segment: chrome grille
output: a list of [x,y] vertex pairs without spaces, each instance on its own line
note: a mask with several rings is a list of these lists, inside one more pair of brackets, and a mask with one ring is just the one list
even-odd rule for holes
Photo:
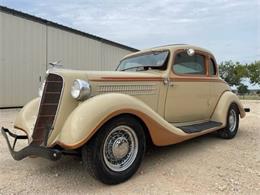
[[44,141],[45,143],[43,144],[46,144],[47,138],[50,131],[53,127],[53,123],[56,115],[59,103],[62,90],[63,86],[63,80],[61,76],[54,74],[49,74],[47,77],[42,97],[39,109],[38,117],[37,118],[32,136],[32,144],[41,145]]

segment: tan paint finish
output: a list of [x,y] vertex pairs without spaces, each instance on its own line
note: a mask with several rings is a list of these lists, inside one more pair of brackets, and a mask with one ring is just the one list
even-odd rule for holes
[[[103,95],[96,96],[83,103],[74,110],[68,118],[65,123],[60,134],[55,141],[53,145],[57,143],[65,148],[75,149],[81,146],[86,143],[97,130],[107,121],[113,117],[122,114],[132,114],[142,119],[147,126],[152,138],[154,145],[160,146],[172,144],[177,143],[190,138],[203,134],[203,133],[188,134],[170,124],[166,121],[158,114],[148,106],[141,101],[131,96],[122,94],[105,94]],[[97,114],[94,114],[88,110],[95,110]],[[88,120],[86,123],[86,118]]]
[[[168,68],[165,71],[153,70],[138,72],[93,71],[54,70],[53,73],[58,74],[63,77],[64,85],[61,101],[58,109],[53,131],[51,133],[48,140],[48,146],[51,147],[57,144],[67,149],[74,149],[80,147],[84,144],[99,130],[102,125],[110,119],[120,114],[132,114],[140,118],[146,125],[150,133],[154,144],[160,146],[177,143],[191,138],[217,130],[217,128],[209,129],[200,133],[187,134],[177,127],[176,121],[183,124],[194,124],[202,121],[213,120],[224,124],[219,128],[223,128],[225,125],[227,110],[230,104],[234,102],[238,105],[241,117],[246,116],[243,108],[236,95],[231,92],[227,84],[216,76],[210,77],[208,74],[204,76],[199,76],[175,75],[171,69],[174,57],[174,52],[188,48],[193,48],[205,53],[205,55],[212,56],[210,52],[201,48],[185,45],[176,46],[151,49],[154,50],[163,50],[168,49],[171,53],[168,64]],[[32,117],[37,115],[37,109],[39,105],[39,99],[29,102],[22,110],[19,114],[14,126],[29,132],[33,128],[35,119]],[[92,97],[82,102],[79,102],[73,99],[70,94],[71,86],[75,79],[89,80],[92,88]],[[167,85],[172,82],[173,86]]]
[[40,98],[35,98],[26,104],[18,114],[14,123],[15,127],[16,128],[25,131],[26,133],[29,137],[31,140],[31,135],[32,135],[35,123],[37,118],[39,106],[40,104]]
[[[143,81],[138,81],[140,80],[135,81],[137,74],[131,72],[127,72],[121,73],[123,72],[105,71],[83,71],[67,70],[61,69],[63,70],[54,70],[53,73],[58,74],[63,77],[64,83],[63,93],[61,102],[59,106],[58,114],[56,120],[53,131],[51,133],[48,140],[48,145],[51,145],[58,137],[65,122],[73,110],[80,104],[84,104],[84,102],[79,102],[72,98],[70,94],[72,82],[76,79],[88,80],[91,84],[92,90],[92,96],[96,96],[101,93],[96,92],[97,85],[103,85],[107,82],[100,82],[94,81],[99,78],[99,81],[101,76],[122,78],[126,77],[131,78],[127,83],[123,82],[117,83],[119,84],[130,85],[151,84],[149,80],[147,81],[143,78],[157,78],[163,73],[159,72],[148,72],[138,75],[138,77],[143,79]],[[156,81],[152,81],[152,85],[153,83],[157,89],[157,92],[151,95],[134,95],[144,101],[152,108],[157,111],[158,98],[158,94],[159,88]],[[113,85],[117,84],[112,80]],[[92,98],[85,101],[90,101],[93,97]],[[98,108],[97,104],[95,107]],[[86,121],[91,123],[91,121]],[[90,109],[86,109],[89,111]],[[93,112],[90,113],[93,114]]]
[[[165,109],[165,119],[169,122],[173,123],[182,122],[186,122],[204,120],[208,120],[210,116],[209,111],[209,93],[210,87],[208,82],[198,82],[173,82],[173,86],[169,86],[166,100]],[[186,102],[184,107],[183,102]]]
[[237,96],[233,93],[229,91],[225,91],[227,92],[224,92],[219,101],[211,118],[212,120],[217,121],[223,123],[223,125],[226,125],[226,122],[228,110],[231,103],[235,103],[238,107],[240,112],[240,117],[243,118],[244,118],[246,114],[240,101]]
[[[194,122],[199,121],[197,122],[205,121],[209,120],[212,113],[219,97],[225,90],[229,90],[226,84],[224,86],[222,80],[218,78],[218,73],[214,76],[209,76],[208,63],[210,57],[215,61],[215,59],[212,54],[208,51],[198,47],[191,47],[199,54],[203,55],[205,59],[205,65],[206,75],[197,75],[183,74],[181,75],[174,73],[173,69],[175,57],[178,53],[182,52],[190,46],[182,46],[176,48],[171,52],[173,52],[169,62],[167,71],[169,75],[169,79],[172,85],[168,87],[165,110],[165,118],[168,122],[175,123]],[[215,92],[211,91],[215,89]]]
[[211,117],[213,113],[218,103],[218,102],[223,94],[224,92],[229,91],[230,91],[230,88],[226,83],[222,82],[212,82],[208,85],[210,86],[210,92],[209,105],[210,115]]

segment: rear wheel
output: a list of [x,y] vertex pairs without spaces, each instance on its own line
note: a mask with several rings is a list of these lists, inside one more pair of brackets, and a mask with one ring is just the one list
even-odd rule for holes
[[95,136],[91,139],[89,143],[85,145],[82,149],[82,156],[83,162],[89,173],[100,180],[104,183],[109,184],[117,184],[122,182],[126,180],[132,176],[137,170],[140,165],[144,155],[145,151],[146,141],[145,136],[142,125],[134,117],[128,116],[120,116],[113,119],[104,125]]
[[217,132],[219,137],[226,139],[232,139],[236,134],[238,130],[239,122],[239,112],[238,108],[236,104],[231,104],[228,111],[227,118],[226,127],[222,129]]

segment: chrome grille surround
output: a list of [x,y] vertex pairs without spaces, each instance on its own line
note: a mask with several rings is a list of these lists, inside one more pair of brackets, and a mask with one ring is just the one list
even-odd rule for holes
[[53,128],[55,119],[58,109],[62,91],[63,87],[63,78],[60,76],[56,74],[49,74],[47,77],[42,96],[40,105],[37,119],[35,124],[34,129],[32,136],[32,144],[41,145],[43,144],[46,145],[49,133]]

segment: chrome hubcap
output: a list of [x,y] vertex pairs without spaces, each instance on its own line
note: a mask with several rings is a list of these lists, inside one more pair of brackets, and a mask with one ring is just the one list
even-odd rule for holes
[[118,137],[120,138],[117,138],[113,144],[112,149],[113,154],[116,159],[119,159],[124,157],[127,153],[129,148],[129,144],[127,139],[123,137]]
[[229,129],[231,132],[235,131],[237,120],[237,118],[235,110],[231,109],[229,115]]
[[136,134],[132,128],[128,126],[124,125],[120,125],[112,130],[108,135],[104,143],[103,152],[103,156],[105,163],[107,167],[116,172],[123,171],[130,167],[131,165],[134,161],[137,155],[138,149],[138,140]]

